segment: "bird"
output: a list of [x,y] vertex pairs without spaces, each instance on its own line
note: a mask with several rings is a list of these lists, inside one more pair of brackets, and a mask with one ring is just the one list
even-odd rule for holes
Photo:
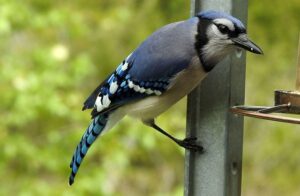
[[238,19],[226,13],[212,10],[200,12],[195,16],[183,21],[175,22],[162,27],[154,32],[133,51],[130,55],[126,57],[108,77],[93,91],[83,104],[82,110],[92,109],[91,115],[92,119],[90,124],[84,133],[74,152],[70,165],[71,171],[69,178],[69,184],[72,185],[75,177],[82,162],[90,147],[98,137],[109,130],[125,116],[129,116],[139,119],[146,125],[156,130],[169,138],[180,146],[188,150],[199,152],[203,152],[203,147],[197,143],[197,138],[193,137],[182,139],[175,138],[156,124],[154,119],[192,91],[227,55],[238,49],[244,49],[256,54],[263,54],[262,49],[248,38],[246,29],[243,23]]

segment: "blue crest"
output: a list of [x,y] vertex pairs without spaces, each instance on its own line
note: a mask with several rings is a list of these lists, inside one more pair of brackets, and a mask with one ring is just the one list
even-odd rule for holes
[[238,19],[226,13],[218,11],[208,10],[210,11],[203,11],[197,14],[198,17],[205,19],[212,20],[220,18],[225,18],[233,22],[235,26],[239,28],[240,29],[245,29],[245,27],[243,23]]

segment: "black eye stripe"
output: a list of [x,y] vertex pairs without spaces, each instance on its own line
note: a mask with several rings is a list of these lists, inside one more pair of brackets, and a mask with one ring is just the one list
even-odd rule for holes
[[221,33],[226,34],[228,34],[230,31],[228,27],[222,24],[216,24],[216,25]]
[[246,29],[241,27],[239,27],[234,24],[234,30],[229,29],[229,27],[223,24],[219,24],[214,22],[213,23],[223,35],[224,34],[228,35],[228,37],[237,37],[240,35],[238,34],[243,34],[247,33]]

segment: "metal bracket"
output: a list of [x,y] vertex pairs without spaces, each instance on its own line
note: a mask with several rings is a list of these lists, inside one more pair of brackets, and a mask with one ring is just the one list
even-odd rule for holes
[[289,110],[291,106],[290,104],[283,104],[281,105],[277,105],[272,107],[260,106],[235,106],[230,109],[230,111],[236,114],[246,116],[263,119],[268,120],[276,121],[281,122],[297,124],[300,124],[300,119],[298,118],[296,118],[281,116],[273,114],[274,113],[287,113]]
[[276,90],[274,93],[275,102],[275,106],[270,107],[264,106],[236,106],[232,107],[230,111],[236,114],[263,119],[268,120],[283,122],[296,124],[300,124],[300,118],[296,118],[277,115],[273,114],[274,113],[298,114],[300,114],[300,95],[299,91],[290,91]]

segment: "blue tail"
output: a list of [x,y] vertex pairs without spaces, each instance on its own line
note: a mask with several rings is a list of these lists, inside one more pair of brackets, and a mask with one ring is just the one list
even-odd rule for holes
[[108,115],[106,114],[100,114],[94,118],[82,137],[80,143],[78,144],[73,156],[72,160],[70,164],[71,172],[69,179],[69,184],[72,185],[74,181],[74,179],[82,161],[86,154],[89,148],[103,130],[106,124],[108,119]]

